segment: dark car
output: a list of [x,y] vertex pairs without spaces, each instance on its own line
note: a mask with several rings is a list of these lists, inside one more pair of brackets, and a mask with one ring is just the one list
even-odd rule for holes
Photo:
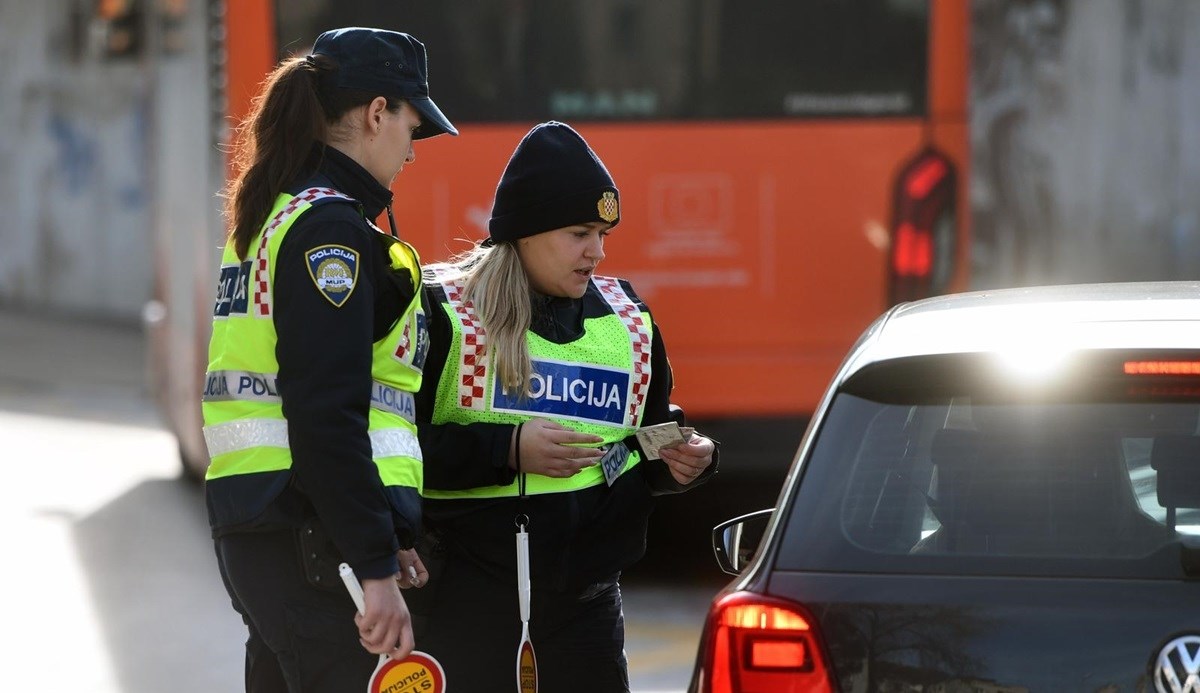
[[690,690],[706,693],[784,693],[794,691],[1050,692],[1151,691],[1200,693],[1200,282],[1167,282],[1007,289],[946,296],[897,306],[873,323],[848,355],[810,424],[775,509],[727,522],[713,530],[719,563],[738,577],[713,599]]

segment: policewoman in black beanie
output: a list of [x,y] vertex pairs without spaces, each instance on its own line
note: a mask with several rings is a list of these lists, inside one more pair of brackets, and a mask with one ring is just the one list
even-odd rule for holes
[[[413,140],[457,131],[429,97],[425,46],[408,34],[369,28],[345,28],[320,34],[309,56],[285,60],[272,72],[242,129],[235,157],[240,172],[228,190],[229,233],[221,267],[203,404],[206,444],[212,461],[206,477],[206,498],[220,571],[231,600],[247,627],[245,688],[254,693],[354,693],[365,690],[382,653],[403,658],[414,648],[410,615],[399,588],[420,586],[429,576],[413,547],[420,525],[421,458],[411,401],[421,382],[425,337],[419,262],[415,250],[399,239],[392,216],[390,183],[415,158]],[[337,571],[341,561],[351,565],[365,594],[365,614],[360,616]],[[380,231],[372,221],[387,210],[390,232]]]
[[[419,433],[425,458],[424,506],[428,545],[421,548],[434,580],[411,600],[420,648],[441,661],[450,688],[459,693],[512,690],[518,674],[526,685],[535,674],[541,693],[619,692],[628,690],[619,576],[645,552],[647,522],[656,495],[685,491],[712,475],[716,450],[713,440],[686,432],[657,453],[643,448],[636,435],[639,428],[682,421],[671,409],[672,374],[658,323],[627,281],[596,274],[607,238],[620,219],[620,194],[604,165],[575,129],[557,121],[536,125],[517,146],[497,186],[487,239],[462,256],[426,268],[431,346],[417,405]],[[533,591],[526,603],[519,593],[527,574]],[[514,544],[528,546],[527,569]],[[519,649],[526,626],[531,646]]]

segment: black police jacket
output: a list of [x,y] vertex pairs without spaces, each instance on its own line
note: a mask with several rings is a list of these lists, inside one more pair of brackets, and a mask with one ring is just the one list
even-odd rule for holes
[[[333,188],[355,199],[358,204],[335,201],[317,205],[303,214],[286,233],[278,253],[273,290],[274,325],[277,335],[278,391],[282,399],[292,457],[292,475],[288,487],[249,525],[215,529],[216,533],[302,526],[315,515],[346,561],[354,566],[360,578],[381,578],[398,571],[395,551],[413,546],[420,523],[420,500],[415,489],[384,488],[374,464],[368,430],[373,342],[385,337],[415,294],[408,270],[391,270],[387,250],[394,241],[369,224],[391,203],[392,194],[356,162],[332,147],[318,146],[313,152],[314,175],[288,188],[292,194],[314,186]],[[357,250],[361,259],[354,291],[339,308],[326,299],[313,282],[305,255],[308,249],[331,243]]]

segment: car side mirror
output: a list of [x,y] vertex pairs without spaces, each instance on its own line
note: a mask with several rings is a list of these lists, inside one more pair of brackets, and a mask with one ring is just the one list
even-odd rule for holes
[[762,540],[774,508],[769,508],[751,513],[729,520],[714,527],[712,538],[714,551],[717,562],[722,571],[736,576],[750,563],[757,551]]

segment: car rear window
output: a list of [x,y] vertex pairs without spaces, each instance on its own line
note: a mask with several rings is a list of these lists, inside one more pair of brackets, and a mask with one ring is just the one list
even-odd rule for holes
[[1052,378],[1023,380],[982,355],[923,357],[876,364],[850,380],[834,398],[790,499],[786,529],[777,560],[781,569],[880,572],[1107,576],[1118,577],[1179,577],[1181,537],[1200,533],[1200,376],[1152,365],[1141,373],[1127,364],[1189,363],[1186,355],[1105,354],[1080,357]]

